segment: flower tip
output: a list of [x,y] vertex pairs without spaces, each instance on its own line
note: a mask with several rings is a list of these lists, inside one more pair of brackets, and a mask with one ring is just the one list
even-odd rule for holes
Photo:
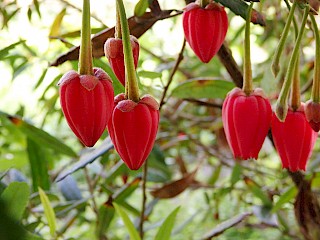
[[275,114],[279,120],[280,122],[284,122],[286,118],[288,110],[288,107],[280,106],[282,105],[277,104],[276,107]]

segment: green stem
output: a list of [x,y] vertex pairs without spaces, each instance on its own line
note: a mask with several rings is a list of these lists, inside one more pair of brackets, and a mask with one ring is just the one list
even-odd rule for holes
[[290,27],[294,14],[295,9],[297,4],[295,0],[289,12],[289,15],[286,22],[285,27],[283,31],[277,48],[272,62],[272,70],[275,77],[276,77],[278,73],[280,68],[279,65],[281,54],[282,54],[289,31]]
[[120,14],[118,10],[116,10],[116,19],[115,34],[115,38],[117,38],[122,39],[121,26]]
[[203,9],[204,8],[209,4],[209,0],[200,0],[200,5]]
[[121,28],[123,43],[124,52],[125,64],[126,78],[125,83],[126,87],[125,90],[125,94],[126,98],[131,100],[135,102],[139,102],[139,90],[138,83],[135,70],[132,49],[130,40],[130,36],[128,24],[125,11],[124,5],[122,0],[117,0],[117,11],[119,12],[121,24]]
[[83,0],[82,20],[81,39],[80,51],[79,62],[79,74],[82,75],[93,75],[92,58],[92,53],[91,36],[90,15],[90,0]]
[[295,64],[294,74],[292,83],[291,98],[291,106],[293,110],[294,111],[298,110],[301,104],[300,95],[300,66],[299,68],[300,63],[299,58],[300,54],[298,54],[298,57]]
[[316,48],[315,46],[316,52],[315,52],[314,71],[313,81],[312,94],[312,101],[318,103],[320,103],[320,58],[320,37],[319,30],[317,24],[317,23],[313,14],[310,14],[311,21],[315,36]]
[[245,48],[244,55],[244,76],[243,91],[247,94],[245,95],[250,95],[253,90],[252,79],[251,59],[250,44],[250,30],[251,16],[253,5],[253,3],[251,3],[247,13],[247,16],[245,28],[245,33],[244,50]]
[[299,50],[301,43],[302,37],[304,33],[305,26],[310,9],[310,6],[307,4],[305,8],[303,17],[299,33],[297,38],[295,44],[292,55],[291,56],[283,85],[276,105],[276,114],[280,121],[284,121],[285,120],[288,108],[288,98],[289,92],[293,78],[295,71],[295,67],[299,54]]

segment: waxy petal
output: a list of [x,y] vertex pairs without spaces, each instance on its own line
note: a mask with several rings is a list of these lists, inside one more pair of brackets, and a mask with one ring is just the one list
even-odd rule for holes
[[306,119],[304,111],[303,105],[298,111],[293,111],[289,109],[285,122],[280,122],[274,113],[272,119],[272,132],[274,143],[279,154],[281,159],[283,168],[286,168],[293,172],[300,170],[305,170],[307,162],[311,155],[317,137],[317,133],[312,130]]
[[61,107],[68,124],[77,137],[80,139],[83,144],[89,147],[93,146],[98,140],[104,131],[112,113],[114,103],[113,102],[113,91],[112,84],[106,74],[102,74],[100,69],[94,69],[95,76],[85,75],[80,75],[73,71],[66,73],[59,82],[60,86],[60,91],[59,89]]
[[157,134],[159,119],[159,111],[142,102],[136,103],[130,100],[120,100],[123,96],[123,94],[114,98],[118,101],[114,109],[111,120],[109,121],[108,128],[109,133],[116,150],[122,159],[130,169],[135,170],[139,169],[151,152]]
[[[125,85],[125,68],[124,61],[123,46],[122,39],[118,38],[108,38],[104,45],[104,50],[106,58],[107,57],[111,67],[113,71],[118,79],[122,84],[123,85]],[[140,47],[137,38],[131,35],[130,39],[133,55],[135,68],[137,67]]]
[[227,15],[223,7],[215,3],[211,3],[207,5],[205,9],[201,8],[198,4],[194,3],[189,3],[186,7],[183,14],[183,27],[186,40],[195,53],[203,63],[208,63],[218,51],[223,43],[228,29],[228,20]]
[[228,143],[236,159],[245,159],[253,158],[257,159],[260,150],[270,127],[272,112],[268,99],[264,98],[260,89],[253,91],[248,97],[240,88],[235,88],[229,92],[223,104],[222,111],[222,118],[225,132]]

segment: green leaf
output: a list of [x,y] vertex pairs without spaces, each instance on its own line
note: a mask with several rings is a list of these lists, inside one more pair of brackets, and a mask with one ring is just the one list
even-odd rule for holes
[[172,91],[171,96],[181,98],[192,98],[196,99],[203,98],[219,98],[224,99],[226,95],[231,89],[235,87],[236,86],[232,83],[224,80],[218,80],[211,78],[199,78],[195,79],[192,79],[184,82],[180,84]]
[[[218,2],[227,7],[235,14],[240,16],[245,20],[246,18],[249,6],[248,4],[241,0],[232,0],[234,1],[226,0],[216,0],[216,2]],[[257,11],[253,9],[252,14],[251,22],[255,24],[260,24],[258,25],[264,26],[266,25],[264,17],[258,12]]]
[[1,197],[7,204],[7,211],[10,216],[19,221],[22,217],[29,200],[30,192],[28,184],[24,182],[12,182],[3,192],[1,196]]
[[50,181],[48,172],[47,161],[47,154],[45,150],[43,147],[27,137],[27,149],[29,160],[30,165],[33,184],[33,191],[37,191],[38,187],[40,187],[45,190],[49,190],[50,188]]
[[113,204],[113,205],[118,215],[120,215],[129,233],[130,237],[131,240],[141,240],[141,239],[138,233],[130,219],[125,211],[118,204],[114,203]]
[[271,213],[274,213],[278,211],[283,205],[283,204],[287,203],[296,196],[296,195],[298,191],[296,187],[294,186],[293,186],[290,188],[285,192],[284,192],[278,200],[273,207],[271,211]]
[[98,239],[104,239],[106,233],[114,216],[115,212],[115,210],[113,206],[107,203],[104,204],[100,206],[102,207],[99,208],[98,217],[98,222],[96,230],[96,234]]
[[231,186],[233,186],[240,180],[242,171],[242,167],[237,161],[235,165],[234,165],[230,180],[231,182]]
[[61,35],[60,34],[60,30],[62,21],[66,13],[66,8],[64,8],[56,17],[52,25],[50,30],[49,37],[53,37]]
[[36,89],[40,86],[44,79],[48,70],[48,68],[46,68],[43,72],[38,80],[36,85],[35,85],[34,89]]
[[222,166],[223,165],[218,165],[220,166],[216,167],[209,180],[208,181],[209,184],[213,186],[219,178],[221,172]]
[[167,217],[162,225],[158,231],[155,237],[155,240],[158,240],[169,239],[175,222],[176,216],[180,208],[181,207],[177,207],[174,211],[172,211],[168,217]]
[[51,237],[55,235],[56,227],[56,219],[54,211],[46,194],[39,186],[39,191],[40,199],[44,209],[44,213],[46,217],[50,230]]
[[163,77],[162,76],[162,73],[160,72],[144,71],[139,71],[138,73],[139,77],[154,79]]
[[22,44],[24,41],[25,43],[25,40],[21,40],[19,41],[14,43],[0,50],[0,60],[4,59],[8,54],[9,54],[10,50],[14,49],[16,46]]
[[72,149],[59,140],[48,133],[32,125],[17,117],[9,116],[8,116],[11,122],[26,135],[31,139],[42,146],[44,146],[56,151],[58,153],[64,154],[72,157],[76,157],[77,155]]
[[39,18],[41,18],[41,14],[40,7],[38,0],[33,0],[33,3],[38,14]]
[[263,202],[264,205],[268,207],[272,206],[272,202],[265,192],[264,192],[260,186],[259,186],[253,181],[249,178],[247,177],[246,176],[244,180],[250,191]]
[[149,4],[148,0],[139,0],[139,1],[136,5],[134,11],[134,15],[140,17],[138,16],[142,16],[145,13],[147,8],[148,8]]

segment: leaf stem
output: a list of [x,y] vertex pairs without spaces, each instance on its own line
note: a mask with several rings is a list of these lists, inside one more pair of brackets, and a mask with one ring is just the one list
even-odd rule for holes
[[119,12],[121,24],[121,30],[122,34],[123,44],[125,63],[125,77],[126,75],[125,83],[126,87],[125,88],[125,94],[126,98],[131,100],[135,102],[139,102],[139,90],[137,78],[135,70],[132,49],[130,40],[130,36],[128,24],[125,11],[124,5],[122,0],[117,0],[117,11]]
[[117,7],[116,14],[116,19],[115,34],[115,38],[123,39],[122,38],[121,25],[120,14],[118,10],[118,9]]
[[253,5],[253,3],[251,3],[248,9],[246,22],[245,29],[245,33],[244,50],[245,48],[244,55],[244,76],[243,91],[247,94],[245,95],[250,95],[253,89],[252,82],[252,74],[250,50],[250,30],[251,16]]
[[300,54],[298,54],[294,69],[294,74],[292,83],[291,98],[291,106],[293,110],[294,111],[295,111],[299,108],[301,104],[300,93],[300,63],[299,58]]
[[295,9],[297,5],[296,1],[294,1],[292,6],[290,9],[286,24],[283,31],[277,48],[272,62],[272,71],[275,77],[276,77],[278,73],[280,68],[279,65],[281,54],[282,54],[289,31],[290,27],[294,14]]
[[90,0],[83,0],[82,20],[81,37],[80,53],[79,60],[79,74],[82,75],[93,75],[92,54],[91,36],[90,15]]
[[319,30],[317,24],[317,23],[313,14],[310,14],[311,21],[313,30],[315,35],[315,40],[316,44],[315,51],[314,72],[313,81],[312,93],[312,97],[311,97],[313,102],[320,103],[320,58],[320,37]]
[[280,121],[284,121],[286,117],[288,109],[288,98],[289,92],[295,71],[296,62],[299,56],[299,49],[300,47],[303,34],[304,34],[305,26],[310,9],[310,8],[309,4],[306,4],[302,21],[300,29],[295,44],[293,51],[293,52],[289,61],[289,65],[286,73],[284,81],[276,106],[276,114],[278,118]]

